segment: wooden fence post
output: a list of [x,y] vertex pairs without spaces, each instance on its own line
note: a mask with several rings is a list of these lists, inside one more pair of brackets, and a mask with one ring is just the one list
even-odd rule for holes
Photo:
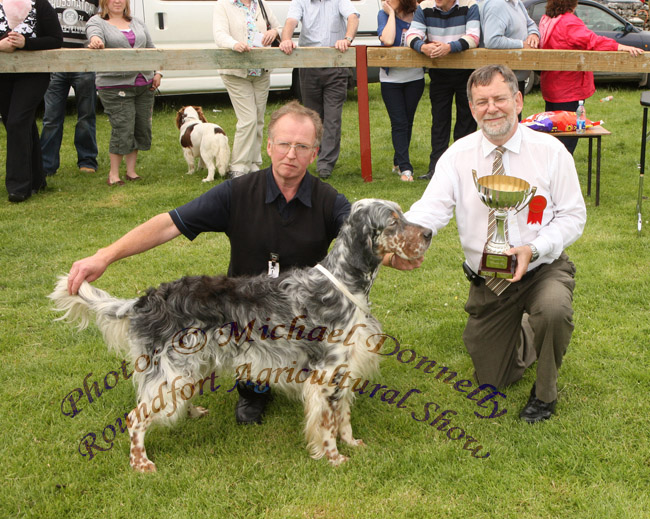
[[365,182],[372,182],[372,167],[369,114],[368,76],[367,69],[367,47],[361,45],[355,47],[356,51],[357,93],[358,99],[358,106],[360,149],[361,167],[362,177]]

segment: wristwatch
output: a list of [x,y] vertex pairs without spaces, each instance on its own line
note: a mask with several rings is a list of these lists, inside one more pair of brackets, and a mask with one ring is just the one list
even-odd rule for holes
[[535,246],[531,243],[528,243],[527,246],[529,246],[532,252],[532,257],[531,255],[530,263],[536,262],[539,257],[539,252]]
[[347,37],[346,35],[345,40],[347,40],[349,44],[352,44],[353,40],[353,38],[348,36]]

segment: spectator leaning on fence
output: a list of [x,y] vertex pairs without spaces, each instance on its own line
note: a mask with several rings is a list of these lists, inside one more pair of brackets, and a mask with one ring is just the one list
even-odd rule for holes
[[[389,68],[381,67],[380,72],[381,93],[388,112],[391,123],[391,133],[394,150],[393,163],[393,171],[397,171],[402,181],[413,181],[413,167],[410,161],[409,150],[415,113],[424,89],[424,73],[422,67],[412,68],[401,68],[397,67]],[[385,0],[378,14],[378,35],[383,46],[406,46],[406,35],[417,6],[416,0]]]
[[[415,50],[433,59],[477,47],[480,39],[479,9],[474,0],[425,0],[419,5],[407,35],[407,44]],[[431,131],[431,150],[428,173],[417,178],[428,180],[432,178],[437,161],[448,147],[451,130],[452,104],[455,95],[456,107],[456,121],[453,135],[455,141],[475,131],[476,123],[472,117],[468,102],[466,86],[471,70],[451,69],[429,69],[432,122]]]
[[[219,70],[220,76],[227,90],[237,118],[237,122],[229,170],[233,178],[250,172],[259,170],[262,163],[261,149],[263,134],[265,110],[270,86],[270,71],[262,68],[253,69],[235,69]],[[263,14],[261,0],[219,0],[213,10],[213,34],[215,42],[219,47],[228,48],[240,53],[247,52],[254,47],[270,46],[279,36],[281,28],[273,12],[267,4],[264,9],[270,28],[267,30],[267,21]]]
[[[613,39],[597,35],[588,29],[582,20],[574,14],[578,4],[578,0],[548,0],[546,7],[546,13],[540,21],[541,43],[541,48],[548,49],[619,51],[627,51],[633,56],[643,53],[641,49],[620,44]],[[546,111],[562,110],[575,111],[578,106],[580,100],[585,100],[593,95],[595,88],[593,72],[583,71],[542,71],[540,75],[540,84],[542,95],[546,103]],[[578,138],[559,138],[572,155],[577,145]]]
[[[346,52],[354,40],[359,23],[359,14],[350,0],[321,0],[317,2],[310,0],[292,0],[287,15],[287,19],[283,28],[280,49],[287,54],[291,54],[296,45],[290,38],[300,21],[302,25],[298,45],[302,47],[334,47],[341,52]],[[331,68],[304,68],[299,71],[301,93],[303,104],[317,112],[323,121],[324,132],[317,163],[318,176],[322,179],[329,178],[338,159],[340,150],[343,105],[346,99],[350,71],[346,68]]]
[[[481,28],[481,46],[491,49],[520,49],[524,48],[535,49],[539,48],[539,31],[536,24],[530,17],[521,0],[478,0]],[[517,78],[520,92],[524,95],[525,81],[531,71],[520,71],[514,71]]]
[[[94,173],[97,169],[96,107],[95,72],[58,72],[50,74],[50,83],[44,98],[43,126],[40,140],[43,159],[43,166],[46,176],[54,175],[60,166],[60,149],[62,141],[67,102],[70,88],[74,89],[77,112],[77,121],[75,129],[74,142],[77,154],[77,166],[81,172]],[[63,32],[63,48],[83,48],[86,41],[85,27],[88,20],[97,12],[98,0],[87,0],[75,3],[74,8],[56,0],[50,0],[57,13]]]
[[[36,110],[41,102],[49,84],[49,73],[0,73],[0,115],[6,130],[6,174],[5,181],[9,201],[16,203],[23,202],[46,187],[36,117]],[[7,14],[0,0],[0,52],[6,53],[61,48],[62,36],[61,28],[54,10],[47,0],[36,0],[30,5],[26,5],[26,18],[19,14],[22,21],[14,19],[14,13]]]
[[[151,129],[155,90],[160,84],[162,74],[151,71],[139,72],[99,72],[95,75],[98,94],[111,125],[111,135],[109,147],[110,169],[107,181],[108,186],[124,185],[119,172],[122,160],[126,162],[126,179],[131,181],[140,180],[136,172],[136,163],[139,150],[148,151],[151,145]],[[154,46],[145,24],[140,20],[131,16],[129,0],[100,0],[100,14],[93,16],[87,23],[86,30],[90,49],[114,48],[153,48]]]

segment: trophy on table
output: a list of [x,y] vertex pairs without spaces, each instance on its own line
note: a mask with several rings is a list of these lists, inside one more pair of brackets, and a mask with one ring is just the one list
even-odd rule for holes
[[475,185],[481,200],[488,208],[493,209],[496,225],[484,248],[479,271],[480,276],[495,277],[506,279],[512,278],[516,269],[516,257],[505,254],[511,247],[506,238],[505,225],[509,210],[515,210],[515,215],[527,206],[535,194],[537,188],[520,178],[504,175],[489,175],[478,178],[476,171],[472,170]]

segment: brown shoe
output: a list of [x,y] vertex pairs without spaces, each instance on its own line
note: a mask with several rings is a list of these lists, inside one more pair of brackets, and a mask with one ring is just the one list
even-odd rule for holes
[[85,173],[95,173],[96,171],[95,169],[87,167],[80,167],[79,170],[80,172]]

